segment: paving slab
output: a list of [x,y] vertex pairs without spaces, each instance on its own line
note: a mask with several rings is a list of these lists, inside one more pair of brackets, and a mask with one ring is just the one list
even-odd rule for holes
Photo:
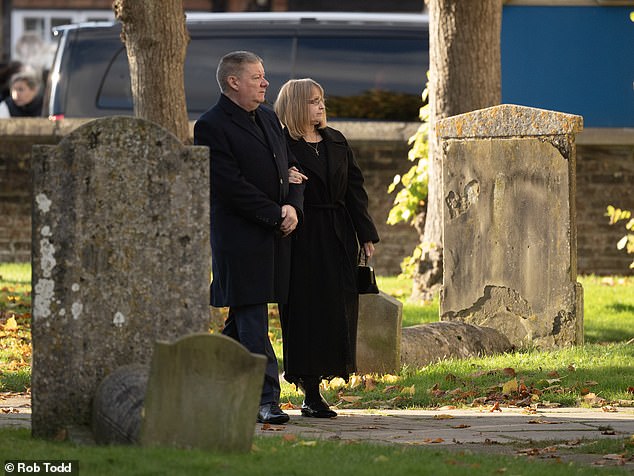
[[545,409],[532,412],[517,408],[504,408],[493,412],[486,409],[412,410],[340,410],[335,419],[318,419],[302,417],[299,410],[286,410],[291,416],[290,422],[282,427],[269,425],[257,425],[256,434],[267,435],[285,433],[304,438],[319,438],[366,441],[380,443],[419,445],[439,445],[443,446],[468,443],[485,444],[526,443],[544,441],[564,441],[630,438],[634,433],[634,408],[618,408],[611,412],[606,412],[600,409],[570,408]]

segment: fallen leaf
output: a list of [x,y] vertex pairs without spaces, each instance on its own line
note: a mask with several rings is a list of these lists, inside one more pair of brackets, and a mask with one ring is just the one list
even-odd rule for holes
[[495,402],[491,408],[490,407],[489,412],[493,412],[496,411],[502,412],[499,402]]
[[18,330],[17,320],[13,317],[9,317],[3,327],[4,331],[13,331]]
[[444,439],[439,437],[440,438],[431,439],[433,438],[427,438],[423,440],[423,443],[428,444],[440,443],[444,442]]
[[438,408],[438,410],[453,410],[457,408],[455,405],[448,405]]
[[606,400],[600,397],[599,397],[594,393],[589,393],[583,397],[585,403],[594,406],[603,406],[606,402]]
[[384,388],[383,393],[388,393],[394,391],[399,391],[403,388],[401,386],[395,385],[389,385]]
[[363,384],[363,378],[360,376],[356,375],[352,375],[350,378],[349,384],[349,388],[353,389]]
[[567,368],[568,370],[568,371],[572,372],[576,371],[576,367],[575,364],[570,364],[570,366],[569,364]]
[[381,381],[385,383],[395,383],[399,381],[399,377],[394,375],[388,374],[386,374],[381,377]]
[[518,384],[517,379],[514,378],[510,380],[503,384],[502,389],[502,393],[508,395],[512,393],[513,392],[517,392],[518,388]]
[[454,417],[454,416],[447,414],[440,414],[435,416],[432,418],[436,420],[453,419]]
[[285,426],[281,425],[272,425],[268,423],[263,423],[261,429],[263,431],[283,431],[285,430]]
[[614,413],[618,412],[618,409],[613,406],[609,405],[606,405],[600,408],[604,412],[614,412]]
[[366,377],[364,380],[365,390],[369,390],[367,391],[374,390],[376,387],[376,381],[371,377]]
[[339,377],[335,377],[328,383],[329,388],[335,390],[345,386],[346,384],[345,380],[343,378]]
[[472,425],[464,424],[461,424],[457,425],[452,425],[451,428],[458,429],[470,428],[471,426]]
[[355,396],[349,395],[351,396],[342,395],[344,396],[340,396],[340,399],[346,402],[351,403],[359,401],[363,397],[359,396]]
[[629,386],[627,389],[627,393],[631,393],[634,394],[634,386]]
[[289,401],[286,402],[281,404],[280,407],[283,410],[287,410],[300,409],[300,406],[296,405]]
[[554,378],[559,378],[560,376],[560,374],[556,371],[552,371],[548,373],[547,376]]
[[297,439],[297,435],[289,434],[285,434],[287,435],[283,435],[282,438],[283,440],[289,442],[294,441]]
[[372,460],[375,462],[386,462],[390,460],[384,455],[379,455]]
[[619,460],[624,459],[625,455],[623,454],[607,454],[602,456],[603,459],[612,460]]
[[509,376],[514,377],[515,377],[516,373],[515,369],[508,367],[503,369],[503,373]]
[[414,396],[415,394],[415,385],[410,386],[412,387],[405,387],[401,390],[401,394],[409,394],[410,396]]
[[299,442],[294,445],[295,446],[306,446],[310,447],[315,446],[317,445],[317,441],[313,440],[308,441],[304,440],[300,440]]

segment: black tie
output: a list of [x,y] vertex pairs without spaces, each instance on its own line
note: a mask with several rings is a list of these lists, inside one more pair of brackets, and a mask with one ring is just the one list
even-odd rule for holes
[[262,129],[257,120],[255,110],[248,112],[250,118],[253,122],[256,127],[256,130],[258,134],[259,134],[261,138],[264,138],[265,136]]

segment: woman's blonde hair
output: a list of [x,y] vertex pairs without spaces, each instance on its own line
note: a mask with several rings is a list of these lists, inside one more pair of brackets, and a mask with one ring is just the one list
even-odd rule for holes
[[[324,91],[321,85],[315,81],[309,78],[288,80],[281,88],[274,105],[275,111],[293,139],[297,140],[309,132],[313,127],[310,118],[309,100],[312,99],[313,92],[313,88],[317,88],[323,100],[324,96]],[[327,123],[325,111],[317,128],[322,129],[326,127]]]

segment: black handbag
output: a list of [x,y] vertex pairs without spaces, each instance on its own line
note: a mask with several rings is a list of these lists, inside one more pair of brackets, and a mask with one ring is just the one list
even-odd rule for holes
[[369,265],[367,256],[363,247],[362,246],[359,252],[357,272],[358,286],[358,294],[378,294],[379,290],[376,281],[375,273],[373,267]]

